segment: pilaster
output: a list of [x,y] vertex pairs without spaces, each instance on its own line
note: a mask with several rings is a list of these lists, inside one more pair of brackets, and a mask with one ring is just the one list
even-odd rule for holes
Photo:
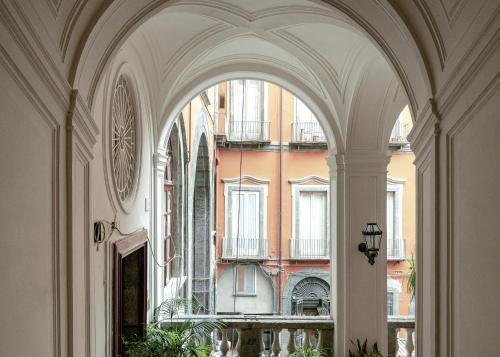
[[66,137],[67,163],[66,167],[67,189],[67,267],[68,321],[68,355],[94,356],[95,342],[94,314],[92,309],[94,305],[93,278],[94,274],[92,226],[91,217],[91,194],[92,190],[91,183],[92,172],[93,150],[99,130],[88,109],[77,90],[73,90],[67,118],[66,129],[67,133]]
[[386,274],[386,240],[382,240],[381,249],[374,265],[370,265],[364,255],[357,250],[362,240],[361,230],[370,222],[376,222],[385,232],[386,218],[386,188],[388,156],[382,153],[362,152],[341,154],[332,154],[328,160],[331,178],[332,202],[337,202],[332,207],[332,226],[337,228],[332,234],[334,242],[332,246],[333,292],[336,302],[333,312],[336,335],[336,352],[338,356],[345,356],[351,346],[350,341],[367,339],[370,344],[377,342],[384,354],[387,349]]

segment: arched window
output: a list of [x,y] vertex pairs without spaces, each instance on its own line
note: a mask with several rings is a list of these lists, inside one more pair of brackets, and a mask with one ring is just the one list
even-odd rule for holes
[[174,259],[176,248],[174,242],[174,164],[174,157],[172,147],[172,141],[170,138],[167,145],[167,155],[164,181],[165,203],[165,230],[164,253],[164,285],[166,286],[172,271],[172,263]]

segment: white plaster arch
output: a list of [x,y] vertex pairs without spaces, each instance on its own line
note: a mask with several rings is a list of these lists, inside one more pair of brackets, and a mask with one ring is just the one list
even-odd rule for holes
[[[337,16],[367,35],[370,41],[375,44],[386,57],[401,81],[408,97],[414,116],[420,110],[432,91],[430,79],[425,64],[425,59],[419,50],[410,30],[406,26],[403,21],[387,1],[373,2],[359,2],[354,0],[342,2],[332,0],[328,1],[317,1],[303,1],[307,5],[323,6],[327,9],[331,9]],[[179,1],[163,1],[152,3],[147,0],[134,1],[130,0],[116,0],[100,12],[95,21],[90,23],[84,37],[80,41],[80,49],[74,56],[70,79],[73,87],[78,88],[91,107],[97,84],[110,59],[133,31],[148,19],[165,8],[179,5]],[[263,11],[246,11],[242,8],[217,1],[204,2],[214,7],[226,7],[239,16],[245,16],[254,22],[262,17]],[[280,13],[284,7],[276,6],[266,9],[268,13],[273,12]],[[190,4],[193,9],[200,3],[184,1],[183,5]]]
[[[159,128],[168,128],[167,123],[173,120],[187,103],[202,91],[216,84],[226,80],[245,78],[258,79],[279,85],[298,97],[307,105],[316,116],[321,124],[325,133],[330,148],[336,147],[337,152],[343,152],[343,138],[338,126],[336,124],[336,113],[331,110],[320,98],[299,80],[295,78],[290,74],[273,67],[261,64],[249,64],[246,62],[239,64],[225,65],[223,64],[196,78],[177,91],[177,95],[169,100],[162,111]],[[163,142],[166,134],[165,129],[160,132],[159,142]]]

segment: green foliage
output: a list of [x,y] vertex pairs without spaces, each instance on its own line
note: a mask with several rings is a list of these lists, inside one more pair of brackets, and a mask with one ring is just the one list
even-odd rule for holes
[[416,289],[416,263],[412,254],[411,260],[409,260],[409,274],[406,286],[408,292],[411,296],[413,298],[415,297]]
[[[181,311],[186,311],[193,306],[190,301],[182,299],[174,299],[163,302],[155,312],[155,317],[152,323],[147,326],[145,337],[140,339],[136,337],[124,340],[125,348],[127,352],[125,356],[132,357],[209,357],[212,349],[210,341],[212,331],[225,327],[220,321],[213,319],[173,321],[174,317]],[[168,319],[161,319],[164,317]]]
[[292,357],[324,357],[327,355],[323,350],[312,347],[300,347],[294,352],[289,356]]
[[351,352],[351,350],[349,350],[349,357],[385,357],[379,352],[377,343],[374,343],[373,347],[369,350],[368,351],[367,342],[366,338],[362,345],[359,339],[357,339],[355,344],[352,340],[351,342],[356,348],[356,352]]

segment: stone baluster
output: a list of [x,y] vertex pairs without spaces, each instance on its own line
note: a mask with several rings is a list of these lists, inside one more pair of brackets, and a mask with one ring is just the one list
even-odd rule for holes
[[321,329],[320,329],[316,332],[318,332],[318,337],[316,347],[318,350],[322,350],[324,347],[324,331]]
[[238,338],[237,341],[235,348],[235,350],[239,356],[241,352],[241,338],[242,334],[241,329],[237,329]]
[[222,329],[221,331],[222,335],[221,348],[222,355],[223,357],[227,356],[227,352],[229,351],[228,336],[227,337],[228,330],[226,329]]
[[273,357],[279,357],[281,351],[280,336],[281,329],[273,329],[273,342],[272,347]]
[[287,350],[289,354],[291,354],[296,351],[295,340],[295,335],[296,329],[289,329],[289,338],[287,346]]
[[399,349],[398,337],[398,333],[399,329],[390,324],[388,324],[388,353],[389,357],[396,357]]
[[412,356],[414,349],[413,337],[413,333],[414,329],[412,328],[407,328],[406,331],[407,336],[406,339],[406,346],[407,354],[408,356]]
[[259,330],[260,334],[259,332],[260,349],[260,352],[259,356],[263,355],[262,354],[265,350],[265,344],[263,338],[264,333],[264,329]]
[[304,338],[303,347],[306,348],[311,347],[310,334],[311,336],[311,330],[307,329],[305,330],[304,331]]

